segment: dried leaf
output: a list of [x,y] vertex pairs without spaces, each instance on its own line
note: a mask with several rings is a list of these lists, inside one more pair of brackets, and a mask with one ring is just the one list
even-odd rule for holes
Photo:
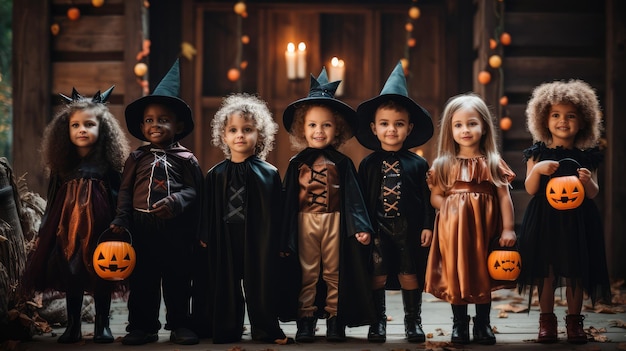
[[508,312],[507,314],[504,310],[500,310],[497,317],[500,318],[508,318]]
[[499,310],[507,312],[513,312],[515,313],[524,312],[528,310],[527,306],[518,305],[509,303],[510,304],[503,304],[493,307],[493,309]]
[[615,320],[609,320],[609,326],[611,327],[626,328],[626,322],[625,322],[622,320],[617,320],[613,319]]
[[444,336],[448,335],[448,332],[446,331],[441,328],[436,328],[435,331],[437,336]]

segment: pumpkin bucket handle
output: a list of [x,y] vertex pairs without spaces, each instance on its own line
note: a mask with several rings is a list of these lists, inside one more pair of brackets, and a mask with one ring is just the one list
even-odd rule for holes
[[[100,234],[97,241],[96,246],[100,244],[101,242],[106,241],[125,241],[129,243],[132,247],[132,236],[129,230],[125,228],[124,229],[125,233],[127,234],[128,238],[127,240],[119,240],[119,234],[113,232],[111,228],[107,228]],[[103,238],[107,238],[110,240],[103,240]],[[113,240],[113,237],[115,237],[115,240]]]
[[578,177],[577,169],[582,167],[578,161],[572,158],[564,158],[558,161],[559,167],[551,176],[551,178],[555,177],[566,176],[574,175],[574,176]]

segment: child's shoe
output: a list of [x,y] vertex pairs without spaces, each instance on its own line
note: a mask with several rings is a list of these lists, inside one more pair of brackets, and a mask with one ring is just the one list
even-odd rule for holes
[[199,340],[196,334],[192,331],[184,327],[180,327],[172,331],[170,335],[170,341],[176,344],[183,345],[194,345],[199,343]]
[[473,334],[474,342],[484,345],[494,345],[496,342],[496,338],[490,325],[490,322],[488,318],[487,319],[475,317],[473,319],[474,324],[473,327]]
[[303,317],[297,320],[297,332],[295,337],[295,341],[299,343],[311,343],[315,341],[315,330],[317,321],[316,317],[310,316],[312,317]]
[[133,330],[123,337],[122,342],[123,345],[143,345],[149,343],[158,341],[158,333],[147,333],[143,331],[139,330]]
[[327,341],[334,342],[342,342],[346,341],[345,326],[341,322],[337,316],[328,317],[327,321],[327,326],[326,337]]
[[567,337],[567,341],[570,343],[579,344],[583,344],[587,343],[587,336],[584,330],[583,325],[583,321],[585,317],[581,315],[566,315],[565,319],[566,323]]
[[553,313],[541,313],[539,320],[539,330],[538,335],[537,342],[542,343],[554,343],[558,341],[557,332],[558,325],[556,315]]

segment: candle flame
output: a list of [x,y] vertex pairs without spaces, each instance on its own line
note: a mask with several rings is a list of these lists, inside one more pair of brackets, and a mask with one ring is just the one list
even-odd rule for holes
[[331,60],[331,65],[334,67],[343,67],[345,63],[344,62],[344,61],[336,57],[333,57]]
[[305,51],[306,49],[306,44],[304,42],[300,42],[298,45],[298,50],[301,51]]
[[287,46],[287,51],[290,52],[294,52],[295,50],[295,45],[293,43],[289,42]]

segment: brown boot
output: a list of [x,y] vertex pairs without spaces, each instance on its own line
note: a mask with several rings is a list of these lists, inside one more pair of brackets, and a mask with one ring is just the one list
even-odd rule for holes
[[539,331],[538,335],[537,342],[542,343],[554,343],[558,341],[557,334],[557,327],[558,325],[556,315],[553,313],[541,313],[539,320]]
[[565,318],[566,323],[567,337],[567,341],[570,343],[579,344],[583,344],[587,343],[587,336],[584,330],[583,325],[583,321],[585,317],[581,315],[567,315]]

